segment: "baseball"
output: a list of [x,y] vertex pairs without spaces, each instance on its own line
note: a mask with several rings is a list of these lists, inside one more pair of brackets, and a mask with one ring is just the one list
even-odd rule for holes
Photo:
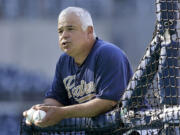
[[33,117],[33,122],[37,122],[42,120],[46,115],[46,112],[42,110],[38,110],[34,112]]
[[33,121],[33,115],[36,110],[31,108],[31,109],[27,111],[26,122],[27,123],[32,123]]

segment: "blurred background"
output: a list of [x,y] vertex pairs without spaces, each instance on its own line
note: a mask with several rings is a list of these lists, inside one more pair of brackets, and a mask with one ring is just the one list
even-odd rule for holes
[[146,48],[150,41],[151,41],[155,23],[155,0],[0,0],[0,135],[15,135],[19,134],[20,124],[20,120],[23,110],[27,109],[34,104],[41,103],[43,99],[44,92],[50,88],[54,73],[56,63],[59,57],[62,53],[58,45],[57,20],[58,15],[61,10],[69,6],[79,6],[87,9],[91,13],[94,23],[96,33],[99,38],[113,43],[117,45],[125,51],[133,67],[133,70],[135,70],[140,60],[144,54]]

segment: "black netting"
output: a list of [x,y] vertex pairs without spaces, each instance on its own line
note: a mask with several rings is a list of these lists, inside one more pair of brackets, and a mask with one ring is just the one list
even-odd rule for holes
[[[180,53],[180,37],[179,39],[180,31],[180,0],[156,0],[156,10],[157,20],[155,29],[152,40],[146,51],[146,52],[134,74],[121,100],[122,104],[121,110],[125,110],[125,114],[127,118],[130,122],[130,127],[134,129],[138,129],[141,134],[143,130],[151,129],[152,134],[179,134],[179,125],[180,105],[179,107],[180,99]],[[126,123],[126,119],[124,119],[123,123]],[[130,112],[131,115],[127,114]]]
[[62,134],[63,135],[82,135],[86,134],[93,135],[107,135],[132,134],[134,135],[139,134],[150,134],[155,135],[153,134],[169,135],[180,134],[179,126],[180,126],[180,55],[180,0],[155,0],[156,8],[156,13],[157,19],[155,28],[152,40],[139,64],[120,101],[118,106],[112,111],[101,116],[94,118],[80,118],[68,119],[54,126],[46,128],[40,128],[33,126],[27,126],[23,120],[21,124],[21,134],[50,135]]

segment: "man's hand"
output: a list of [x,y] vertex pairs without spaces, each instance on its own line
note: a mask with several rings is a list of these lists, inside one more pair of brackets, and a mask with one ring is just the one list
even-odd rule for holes
[[[58,107],[63,106],[63,105],[56,100],[54,99],[48,98],[46,99],[45,99],[43,104],[38,104],[33,106],[28,110],[24,111],[23,114],[24,117],[27,117],[27,112],[31,109],[34,109],[47,106],[49,107],[52,106],[60,106]],[[28,125],[32,125],[32,122],[28,121],[26,121],[27,126]]]
[[36,126],[43,127],[51,126],[56,124],[62,120],[62,118],[63,120],[65,116],[64,116],[65,114],[62,108],[61,107],[51,106],[35,105],[37,106],[32,107],[37,110],[42,110],[46,112],[46,114],[45,118],[44,118],[40,121],[34,123]]
[[[112,109],[117,103],[116,101],[101,99],[97,98],[95,99],[94,99],[85,103],[72,105],[68,106],[64,106],[61,104],[58,106],[54,106],[51,104],[49,105],[45,104],[41,104],[33,106],[32,108],[36,110],[42,110],[46,112],[46,114],[45,118],[38,122],[34,123],[36,126],[43,127],[51,126],[56,124],[62,120],[66,118],[70,118],[85,117],[94,117],[98,115],[106,112]],[[24,113],[24,116],[27,116],[26,110]],[[30,122],[29,124],[31,124]]]
[[[32,106],[29,110],[25,110],[23,113],[23,116],[26,117],[27,117],[28,113],[28,111],[33,110],[31,109],[36,109],[34,108],[35,106]],[[32,125],[32,121],[27,121],[26,119],[26,124],[28,125]],[[36,106],[45,106],[47,104],[37,104]],[[32,111],[32,113],[33,113],[33,112]]]

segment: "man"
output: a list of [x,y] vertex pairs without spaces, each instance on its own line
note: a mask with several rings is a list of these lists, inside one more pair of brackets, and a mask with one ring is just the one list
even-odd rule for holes
[[[94,29],[92,20],[89,12],[81,8],[75,7],[68,7],[61,12],[58,19],[58,25],[59,41],[60,47],[64,52],[61,56],[56,66],[56,70],[54,80],[51,88],[46,94],[46,98],[43,104],[33,106],[34,109],[40,109],[46,111],[46,117],[41,121],[35,123],[36,126],[45,127],[56,124],[57,123],[64,119],[78,117],[94,117],[111,110],[116,106],[117,102],[120,98],[124,91],[132,74],[132,70],[127,58],[123,52],[119,48],[112,44],[101,40],[96,37]],[[26,111],[22,115],[27,116]]]

